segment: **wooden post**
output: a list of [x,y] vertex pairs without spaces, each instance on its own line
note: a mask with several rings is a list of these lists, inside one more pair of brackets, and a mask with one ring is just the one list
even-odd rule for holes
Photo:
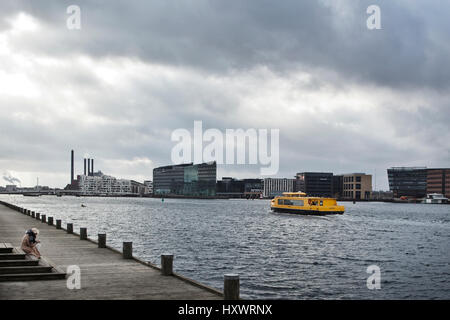
[[106,248],[106,234],[98,234],[98,248]]
[[33,218],[35,218],[35,213],[36,212],[32,211],[31,216]]
[[46,216],[47,215],[43,214],[41,216],[41,221],[42,223],[46,223]]
[[53,225],[53,217],[48,217],[47,222],[48,225]]
[[73,223],[67,223],[67,232],[68,234],[72,234],[73,232]]
[[162,254],[161,257],[161,271],[162,275],[167,276],[169,276],[173,274],[173,254]]
[[61,229],[61,221],[62,223],[61,219],[56,219],[56,229]]
[[132,259],[132,242],[123,242],[123,258],[126,259]]
[[87,238],[87,228],[80,228],[80,240],[86,240]]
[[235,274],[225,274],[224,277],[224,300],[239,300],[240,283],[239,279],[239,275]]
[[27,209],[26,215],[30,216],[30,212],[32,211],[28,210]]
[[40,213],[37,212],[36,215],[36,219],[39,220],[40,220]]

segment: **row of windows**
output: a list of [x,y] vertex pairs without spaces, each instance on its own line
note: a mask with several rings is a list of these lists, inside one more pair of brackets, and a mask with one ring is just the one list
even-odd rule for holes
[[352,189],[361,189],[361,184],[344,184],[344,188],[345,190]]
[[344,177],[344,182],[361,182],[361,176],[350,176],[348,177]]
[[[304,206],[304,200],[296,200],[282,199],[278,199],[278,205],[285,205],[300,206]],[[318,205],[323,206],[323,200],[308,200],[310,201],[310,205]]]

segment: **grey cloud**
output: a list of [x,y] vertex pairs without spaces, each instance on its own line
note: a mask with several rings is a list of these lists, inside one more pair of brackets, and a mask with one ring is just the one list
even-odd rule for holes
[[95,56],[107,56],[112,55],[135,56],[147,61],[172,65],[190,66],[211,72],[221,73],[236,69],[252,68],[258,65],[265,65],[278,72],[288,72],[297,68],[335,70],[348,81],[365,81],[387,86],[427,86],[439,89],[448,87],[449,62],[448,33],[442,31],[450,28],[445,8],[450,5],[440,3],[438,11],[426,1],[377,1],[382,10],[382,30],[370,31],[366,28],[366,8],[374,2],[367,0],[355,2],[309,0],[305,1],[286,0],[275,4],[272,0],[236,1],[173,1],[161,0],[148,2],[138,1],[110,1],[104,4],[81,1],[83,28],[77,32],[65,30],[65,10],[70,1],[55,1],[43,4],[26,2],[25,9],[48,25],[47,34],[40,38],[22,45],[32,51],[38,50],[57,55],[85,53]]

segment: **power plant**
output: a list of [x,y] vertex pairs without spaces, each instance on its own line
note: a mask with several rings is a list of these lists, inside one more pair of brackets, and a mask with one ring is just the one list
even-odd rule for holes
[[74,150],[71,150],[71,182],[65,188],[65,190],[78,195],[101,196],[141,196],[149,193],[149,187],[146,185],[135,181],[126,179],[117,179],[111,176],[105,175],[100,171],[94,172],[94,159],[88,158],[84,158],[83,161],[84,166],[82,175],[76,175],[76,179],[74,179],[75,175],[74,168]]
[[[77,174],[77,178],[75,180],[75,171],[74,166],[75,168],[74,159],[74,150],[71,150],[71,173],[70,184],[67,185],[65,189],[68,190],[79,190],[79,183],[81,176]],[[83,176],[91,176],[102,175],[101,171],[98,172],[94,174],[94,159],[89,158],[85,158],[83,159],[84,167]]]

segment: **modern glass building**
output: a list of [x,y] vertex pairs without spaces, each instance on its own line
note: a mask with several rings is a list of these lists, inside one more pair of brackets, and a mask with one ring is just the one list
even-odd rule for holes
[[333,175],[332,182],[333,180],[333,197],[336,198],[341,198],[343,194],[343,183],[344,179],[343,175]]
[[427,190],[427,167],[394,167],[387,170],[390,190],[393,192],[394,198],[399,198],[403,196],[407,197],[418,198],[422,198],[426,196]]
[[296,191],[300,191],[305,192],[309,196],[332,197],[333,193],[333,173],[313,172],[304,172],[302,173],[297,173],[296,178]]
[[258,198],[262,195],[263,191],[263,179],[237,179],[229,177],[223,177],[222,180],[217,181],[217,195],[222,197],[237,198]]
[[208,197],[216,195],[216,175],[217,169],[216,162],[211,162],[207,163],[198,164],[188,163],[190,164],[173,165],[155,168],[153,171],[153,191],[155,195],[173,195],[199,197]]

